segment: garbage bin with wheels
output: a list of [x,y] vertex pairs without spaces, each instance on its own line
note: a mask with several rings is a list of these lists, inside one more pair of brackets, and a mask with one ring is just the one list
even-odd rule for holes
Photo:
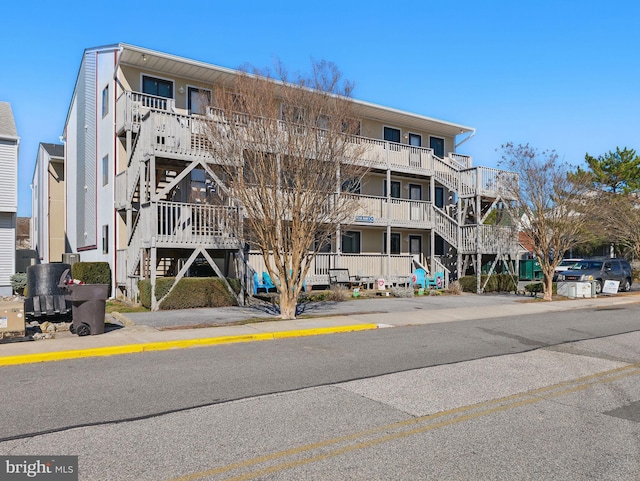
[[70,284],[65,287],[71,292],[72,310],[72,324],[70,327],[71,332],[75,333],[79,336],[94,335],[104,333],[105,323],[105,315],[106,301],[108,297],[108,284]]

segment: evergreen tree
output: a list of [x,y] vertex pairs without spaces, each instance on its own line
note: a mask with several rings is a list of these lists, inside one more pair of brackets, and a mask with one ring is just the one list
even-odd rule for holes
[[[589,168],[586,172],[591,176],[593,185],[597,190],[614,193],[627,193],[640,191],[640,156],[636,154],[635,150],[626,148],[622,149],[616,146],[616,152],[610,151],[603,155],[596,157],[586,154],[585,160]],[[580,168],[578,168],[578,173],[586,173]]]

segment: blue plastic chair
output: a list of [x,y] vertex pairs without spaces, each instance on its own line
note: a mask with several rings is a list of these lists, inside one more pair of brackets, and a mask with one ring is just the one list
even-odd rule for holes
[[[423,288],[426,288],[427,284],[427,279],[426,272],[423,268],[419,268],[414,271],[415,280],[414,285],[417,285]],[[412,279],[413,281],[413,276]]]
[[268,293],[268,289],[264,282],[262,282],[258,274],[259,273],[254,273],[253,278],[253,292],[255,296],[257,294],[259,289],[264,289]]
[[276,288],[275,284],[272,281],[267,271],[262,273],[263,283],[268,293],[270,289],[271,289],[275,290]]
[[431,278],[427,279],[427,286],[430,287],[434,287],[437,289],[444,288],[444,272],[442,271],[438,271],[440,272],[435,272],[434,276]]

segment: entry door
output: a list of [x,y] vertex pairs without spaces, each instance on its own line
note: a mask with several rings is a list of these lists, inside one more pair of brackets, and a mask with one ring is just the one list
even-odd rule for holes
[[444,139],[442,138],[434,137],[430,137],[430,148],[433,149],[434,155],[440,158],[444,158]]
[[[410,202],[410,220],[416,220],[423,221],[422,204],[417,202]],[[422,186],[418,184],[409,184],[409,199],[418,201],[422,199]]]
[[408,140],[411,147],[409,150],[409,165],[413,167],[421,167],[421,149],[413,147],[421,147],[422,141],[422,136],[418,134],[408,133]]
[[193,87],[188,87],[188,108],[191,114],[200,114],[202,115],[206,113],[206,107],[211,104],[211,90],[200,89]]
[[410,254],[415,255],[421,254],[422,252],[422,236],[413,235],[409,235],[409,244]]
[[401,130],[394,128],[385,126],[383,130],[384,130],[383,134],[384,140],[389,142],[388,147],[389,145],[389,150],[394,151],[399,151],[401,147],[397,144],[400,144],[401,136]]

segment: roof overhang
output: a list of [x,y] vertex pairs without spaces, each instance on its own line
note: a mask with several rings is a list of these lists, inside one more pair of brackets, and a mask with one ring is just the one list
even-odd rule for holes
[[[181,78],[190,79],[196,82],[207,84],[229,84],[240,71],[194,60],[126,44],[120,44],[121,49],[118,62],[119,65],[126,65],[165,75],[169,74]],[[474,128],[379,105],[352,98],[356,113],[364,118],[373,119],[390,126],[396,126],[400,125],[408,129],[413,129],[453,137],[462,134],[475,132]]]

